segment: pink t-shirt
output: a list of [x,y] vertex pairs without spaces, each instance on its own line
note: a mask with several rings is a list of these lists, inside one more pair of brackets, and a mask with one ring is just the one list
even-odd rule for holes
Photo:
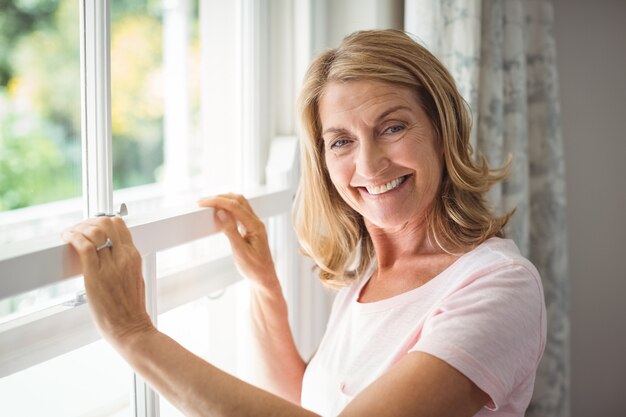
[[535,267],[521,255],[512,241],[493,237],[460,258],[443,272],[418,288],[381,301],[366,303],[357,302],[360,291],[371,275],[372,267],[364,279],[340,290],[335,299],[326,332],[317,352],[306,369],[302,390],[302,406],[325,417],[335,416],[362,390],[374,381],[409,352],[420,351],[440,358],[459,370],[490,396],[490,402],[475,415],[496,417],[523,416],[531,398],[536,370],[544,350],[546,337],[546,314],[541,280]]

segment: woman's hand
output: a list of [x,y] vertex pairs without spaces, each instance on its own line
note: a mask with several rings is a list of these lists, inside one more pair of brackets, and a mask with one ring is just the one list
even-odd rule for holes
[[257,217],[246,198],[240,195],[232,194],[225,194],[214,197],[199,200],[198,204],[202,207],[211,207],[215,209],[214,219],[216,225],[229,239],[235,262],[241,274],[264,289],[272,288],[278,283],[264,223]]
[[[96,324],[104,338],[115,345],[127,343],[132,337],[154,329],[145,307],[145,292],[141,266],[141,256],[133,244],[129,229],[120,217],[100,217],[86,220],[68,229],[63,233],[63,237],[78,253],[82,265],[88,302]],[[111,246],[105,245],[110,240]]]

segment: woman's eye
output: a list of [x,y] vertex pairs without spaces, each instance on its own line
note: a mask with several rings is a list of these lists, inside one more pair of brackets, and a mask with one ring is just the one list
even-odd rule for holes
[[384,132],[387,133],[393,134],[398,133],[404,130],[404,126],[402,125],[394,125],[387,128],[386,128]]
[[345,146],[349,143],[349,141],[345,139],[338,139],[334,141],[333,141],[330,146],[330,149],[339,149]]

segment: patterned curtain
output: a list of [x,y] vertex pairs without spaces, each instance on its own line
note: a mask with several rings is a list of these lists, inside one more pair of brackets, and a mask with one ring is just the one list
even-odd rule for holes
[[545,353],[538,372],[532,401],[526,415],[533,417],[569,417],[569,359],[568,272],[567,268],[565,179],[555,49],[553,4],[548,0],[405,0],[405,30],[414,35],[444,62],[452,73],[472,110],[475,125],[472,140],[474,147],[484,154],[493,166],[500,166],[508,154],[514,155],[510,179],[491,190],[490,199],[497,211],[517,210],[508,230],[508,236],[515,240],[521,251],[535,264],[542,276],[548,313],[548,339]]

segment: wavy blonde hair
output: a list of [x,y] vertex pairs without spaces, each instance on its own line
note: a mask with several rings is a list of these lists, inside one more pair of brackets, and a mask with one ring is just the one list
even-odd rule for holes
[[411,88],[416,91],[433,126],[438,143],[444,148],[444,171],[437,198],[427,219],[429,237],[447,253],[460,254],[494,236],[503,236],[503,229],[513,212],[500,217],[493,215],[486,204],[485,195],[493,184],[505,178],[510,159],[502,169],[490,169],[483,155],[474,160],[470,143],[471,118],[467,104],[460,94],[451,75],[437,58],[403,32],[395,30],[359,31],[345,38],[339,47],[322,53],[311,63],[305,77],[298,102],[304,134],[301,143],[301,160],[302,174],[294,207],[294,222],[303,253],[313,259],[319,269],[319,277],[326,285],[336,287],[347,285],[356,277],[360,276],[375,255],[373,245],[361,215],[346,204],[332,183],[325,163],[321,121],[319,115],[319,101],[328,82],[344,82],[354,80],[373,80]]

